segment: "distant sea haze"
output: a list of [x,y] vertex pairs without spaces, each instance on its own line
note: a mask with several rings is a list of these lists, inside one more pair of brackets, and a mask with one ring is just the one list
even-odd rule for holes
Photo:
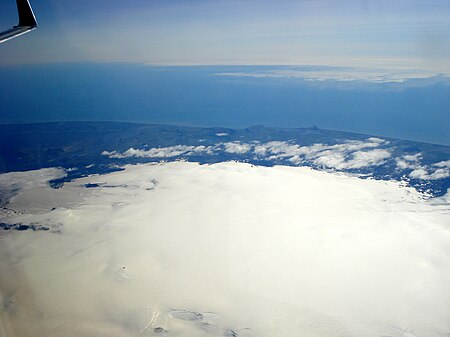
[[305,127],[316,125],[320,128],[353,132],[440,144],[450,145],[450,82],[448,77],[430,75],[419,72],[388,72],[381,70],[366,70],[346,68],[250,66],[172,67],[153,67],[131,64],[63,64],[59,65],[33,65],[0,67],[0,123],[11,123],[80,120],[126,121],[183,125],[214,126],[241,128],[259,124],[280,127]]

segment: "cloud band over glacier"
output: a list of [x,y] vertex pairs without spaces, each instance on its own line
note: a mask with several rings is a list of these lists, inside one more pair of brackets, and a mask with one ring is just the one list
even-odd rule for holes
[[193,157],[201,155],[213,156],[223,153],[250,156],[255,160],[278,163],[282,160],[297,166],[303,165],[336,170],[349,171],[384,165],[389,159],[393,162],[397,170],[405,173],[406,178],[424,180],[436,180],[450,177],[450,166],[448,161],[437,162],[430,165],[421,164],[421,154],[407,155],[397,158],[391,157],[394,148],[390,146],[390,142],[380,138],[372,137],[363,140],[346,140],[340,143],[330,145],[318,143],[307,146],[301,146],[292,141],[271,141],[263,143],[256,141],[244,143],[239,141],[223,142],[208,146],[202,145],[194,146],[182,145],[145,149],[138,149],[130,148],[124,152],[110,151],[103,151],[102,155],[115,159],[135,158],[174,159]]

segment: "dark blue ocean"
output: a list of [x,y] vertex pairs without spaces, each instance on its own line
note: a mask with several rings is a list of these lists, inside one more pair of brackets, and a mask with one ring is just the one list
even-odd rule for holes
[[257,71],[280,69],[284,67],[213,66],[207,67],[153,67],[131,64],[61,64],[51,65],[4,66],[0,68],[0,123],[11,123],[57,121],[125,121],[200,126],[215,126],[241,128],[259,124],[276,127],[307,127],[315,125],[321,128],[450,145],[450,83],[448,78],[413,79],[400,83],[371,83],[359,81],[342,82],[336,81],[308,81],[296,78],[264,78],[217,76],[216,73]]

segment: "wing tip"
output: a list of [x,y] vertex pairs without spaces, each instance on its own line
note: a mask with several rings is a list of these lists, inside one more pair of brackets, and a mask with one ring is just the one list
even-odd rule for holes
[[30,3],[29,0],[16,0],[19,18],[19,22],[18,26],[21,27],[33,27],[33,28],[37,27],[37,22]]
[[38,26],[36,19],[31,6],[28,0],[16,0],[17,7],[19,19],[19,23],[11,29],[4,32],[0,32],[0,43],[2,43],[36,29]]

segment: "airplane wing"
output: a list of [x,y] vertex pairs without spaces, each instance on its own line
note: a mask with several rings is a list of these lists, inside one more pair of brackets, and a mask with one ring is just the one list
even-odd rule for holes
[[37,28],[37,23],[33,12],[30,4],[28,0],[16,0],[19,18],[19,22],[18,25],[6,31],[0,33],[0,44],[8,40],[26,33]]

